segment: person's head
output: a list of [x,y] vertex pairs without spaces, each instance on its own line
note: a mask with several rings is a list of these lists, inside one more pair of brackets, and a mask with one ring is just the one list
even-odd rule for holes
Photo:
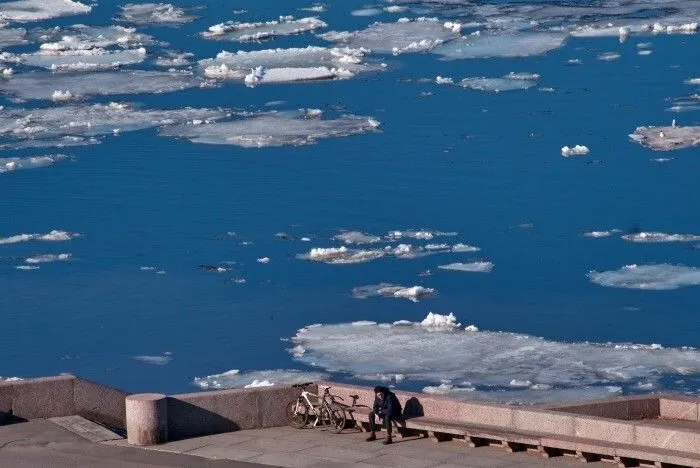
[[375,397],[381,400],[383,399],[385,395],[385,391],[384,387],[382,387],[378,386],[374,388]]

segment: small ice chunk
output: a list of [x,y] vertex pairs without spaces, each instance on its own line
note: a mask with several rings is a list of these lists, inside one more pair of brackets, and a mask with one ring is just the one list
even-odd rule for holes
[[589,152],[589,148],[583,145],[576,145],[571,148],[567,146],[561,147],[561,153],[563,157],[578,156],[587,155]]
[[135,4],[132,3],[120,6],[121,12],[116,20],[141,25],[181,25],[193,21],[197,17],[189,14],[185,9],[166,3],[145,3]]
[[431,312],[429,312],[425,319],[420,322],[420,326],[431,329],[446,329],[450,330],[459,328],[462,324],[457,323],[455,315],[451,313],[447,315],[443,315]]
[[692,147],[700,145],[700,126],[661,126],[643,127],[637,127],[634,133],[629,135],[631,140],[653,150],[662,151],[667,151]]
[[270,262],[270,258],[268,257],[257,258],[257,262],[262,264],[266,264]]
[[593,283],[606,287],[647,290],[673,290],[683,287],[700,285],[700,268],[679,265],[663,264],[639,265],[634,264],[624,266],[618,270],[598,272],[594,271],[589,272],[588,277]]
[[454,82],[454,80],[453,79],[449,77],[445,77],[437,76],[435,80],[436,84],[453,84]]
[[596,238],[601,238],[611,236],[612,232],[607,230],[605,231],[592,231],[586,232],[582,235],[585,237]]
[[616,60],[620,58],[620,54],[616,52],[606,52],[599,54],[597,58],[600,60],[605,61],[612,61]]
[[470,252],[477,252],[481,250],[481,248],[461,243],[459,243],[452,246],[452,251],[457,253]]
[[72,255],[69,253],[62,253],[60,254],[52,254],[38,255],[26,258],[24,262],[31,264],[46,263],[50,263],[62,261],[69,261]]
[[346,244],[370,244],[374,243],[381,242],[382,238],[371,234],[364,233],[359,231],[346,231],[334,236],[334,239],[344,242]]
[[133,359],[143,363],[148,364],[162,366],[168,364],[173,358],[170,353],[163,353],[163,355],[145,355],[133,356]]
[[6,158],[0,158],[0,174],[11,172],[18,170],[46,167],[68,158],[68,156],[60,154],[56,154],[52,155],[46,155],[22,157]]
[[51,96],[52,101],[57,102],[66,102],[71,100],[74,98],[73,94],[69,91],[55,90]]

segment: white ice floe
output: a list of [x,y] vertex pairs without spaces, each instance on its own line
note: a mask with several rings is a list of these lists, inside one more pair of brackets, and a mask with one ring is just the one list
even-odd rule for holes
[[154,62],[156,66],[166,68],[172,68],[183,67],[191,65],[192,63],[191,59],[194,57],[194,54],[187,52],[180,52],[170,51],[156,58]]
[[11,244],[32,241],[34,240],[52,242],[62,242],[71,240],[81,236],[79,233],[72,233],[65,231],[53,230],[45,234],[20,234],[4,238],[0,238],[0,245],[5,244]]
[[364,30],[352,32],[342,32],[332,31],[318,36],[324,39],[350,47],[369,50],[375,53],[391,53],[395,55],[404,53],[429,51],[442,44],[459,38],[461,26],[457,23],[448,23],[442,22],[435,18],[427,18],[421,17],[411,20],[403,17],[394,23],[374,23]]
[[465,78],[458,83],[460,87],[483,91],[497,92],[529,89],[537,85],[539,75],[516,73],[511,73],[499,78],[473,77]]
[[381,242],[382,238],[374,235],[365,233],[358,231],[346,231],[332,237],[336,240],[342,241],[346,244],[369,244]]
[[638,127],[635,132],[629,135],[631,140],[653,150],[663,151],[667,151],[686,148],[700,145],[700,126],[675,126],[664,126]]
[[633,264],[624,266],[618,270],[598,272],[593,270],[587,275],[592,283],[607,287],[646,290],[673,290],[683,287],[700,285],[700,268],[679,265],[665,264],[637,265]]
[[42,49],[37,52],[13,55],[7,52],[0,54],[0,61],[25,64],[31,66],[48,69],[54,71],[86,71],[107,69],[140,63],[145,60],[147,53],[145,48],[141,47],[136,49],[110,50],[99,48],[68,50],[48,50]]
[[453,78],[449,77],[447,77],[437,76],[435,79],[436,84],[454,84],[454,82]]
[[489,33],[468,36],[460,40],[449,43],[434,50],[435,53],[440,54],[443,58],[448,60],[501,57],[506,58],[537,56],[562,47],[567,35],[563,33],[523,33],[493,34]]
[[473,393],[476,389],[471,386],[456,386],[452,384],[447,383],[443,383],[438,386],[427,386],[422,389],[423,393],[429,394],[440,395],[448,395],[452,397],[456,394],[461,393]]
[[586,232],[582,235],[585,237],[594,238],[600,238],[607,237],[611,236],[613,232],[619,232],[619,230],[607,230],[603,231],[592,231]]
[[296,19],[290,16],[281,16],[278,20],[265,22],[249,23],[231,21],[214,25],[208,28],[208,31],[201,33],[202,37],[207,39],[237,41],[241,42],[266,40],[275,37],[304,33],[327,27],[327,24],[318,18],[311,17]]
[[68,156],[59,154],[52,155],[29,156],[25,157],[0,158],[0,174],[17,171],[18,170],[31,169],[49,166],[68,158]]
[[309,7],[300,8],[299,10],[304,11],[306,11],[316,13],[322,13],[326,11],[327,7],[327,5],[323,4],[316,4]]
[[572,147],[565,146],[561,148],[561,155],[565,157],[576,156],[581,156],[589,154],[589,148],[583,145],[576,145]]
[[597,56],[598,60],[607,61],[613,61],[619,59],[621,55],[619,53],[615,52],[606,52],[602,53]]
[[361,17],[365,17],[376,16],[382,14],[383,10],[378,8],[364,8],[360,9],[354,10],[349,13],[353,16]]
[[26,258],[24,262],[31,264],[48,263],[52,263],[62,261],[69,261],[72,256],[70,253],[63,253],[59,254],[50,254],[38,255]]
[[440,265],[438,268],[446,270],[468,272],[476,272],[489,273],[493,270],[494,266],[493,262],[483,261],[476,261],[478,262],[462,263],[452,263],[445,265]]
[[287,369],[267,370],[243,372],[235,369],[229,371],[204,377],[194,377],[194,384],[203,389],[253,388],[259,386],[288,385],[309,382],[317,382],[326,379],[328,375],[320,372],[306,371]]
[[467,252],[477,252],[481,250],[481,248],[474,246],[469,245],[460,243],[456,244],[451,247],[452,252],[460,253]]
[[11,46],[20,45],[26,44],[28,42],[27,37],[27,33],[26,29],[22,28],[7,28],[0,24],[0,49]]
[[[0,114],[0,136],[16,143],[5,143],[5,147],[29,147],[62,146],[68,144],[84,144],[91,142],[84,137],[113,134],[115,129],[124,132],[194,121],[208,122],[225,116],[229,113],[224,110],[186,108],[178,109],[139,109],[126,104],[110,103],[108,104],[78,104],[30,109],[4,109]],[[76,137],[79,141],[73,142]]]
[[104,72],[73,74],[54,74],[46,72],[28,73],[19,74],[5,80],[0,80],[0,92],[20,99],[51,99],[55,101],[67,101],[93,95],[117,95],[153,93],[157,94],[176,91],[201,86],[205,81],[189,72],[171,71],[108,71]]
[[405,298],[417,303],[422,299],[428,297],[432,297],[436,295],[435,289],[418,286],[408,287],[386,283],[379,283],[381,284],[362,286],[353,288],[351,292],[352,297],[359,299],[365,299],[375,297],[384,297]]
[[700,85],[700,78],[692,78],[684,81],[685,84],[692,85]]
[[269,257],[261,257],[263,258],[258,258],[257,261],[258,263],[265,264],[270,263],[270,261],[271,261]]
[[305,48],[273,49],[253,51],[221,52],[213,59],[200,60],[199,64],[205,76],[216,79],[245,81],[250,85],[265,83],[291,82],[313,80],[350,78],[359,73],[378,70],[382,67],[367,64],[364,60],[365,51],[351,48],[330,48],[309,46]]
[[661,243],[684,242],[693,242],[700,241],[700,235],[686,234],[669,234],[661,232],[638,232],[640,233],[628,234],[621,236],[622,239],[628,241],[638,243]]
[[401,374],[406,380],[441,383],[448,382],[470,382],[468,386],[480,391],[490,391],[497,400],[512,394],[498,396],[501,391],[513,391],[511,381],[528,381],[533,384],[526,389],[518,389],[524,402],[540,398],[546,392],[559,392],[592,391],[591,387],[606,391],[608,386],[618,386],[625,390],[633,388],[638,381],[651,382],[663,389],[668,384],[665,376],[684,375],[700,375],[700,351],[687,348],[662,348],[645,345],[578,343],[559,342],[529,335],[501,332],[470,332],[453,326],[433,327],[436,318],[426,318],[430,324],[403,322],[396,325],[380,324],[369,324],[359,327],[348,324],[332,324],[303,328],[293,337],[291,346],[301,346],[305,352],[294,355],[294,359],[316,367],[356,376]]
[[429,312],[427,316],[420,322],[415,325],[419,326],[432,331],[435,330],[455,330],[460,328],[461,324],[457,322],[456,316],[452,313],[445,315]]
[[56,52],[74,50],[87,50],[95,48],[108,48],[114,46],[122,48],[134,48],[155,44],[151,36],[137,32],[136,29],[119,26],[91,26],[79,24],[64,28],[57,28],[45,30],[41,36],[42,43],[39,50]]
[[190,14],[184,9],[168,3],[141,3],[139,4],[128,4],[120,6],[121,12],[117,20],[134,24],[145,25],[181,25],[192,21],[197,18]]
[[132,358],[140,362],[153,365],[157,365],[162,366],[167,364],[172,361],[173,357],[171,353],[164,353],[161,355],[147,355],[133,356]]
[[401,13],[406,11],[408,7],[397,5],[389,5],[391,6],[384,7],[383,10],[390,13]]
[[419,240],[431,240],[435,237],[446,236],[454,236],[458,233],[450,232],[433,231],[424,229],[416,230],[408,229],[410,230],[399,230],[391,231],[386,235],[385,239],[391,241],[397,241],[405,238],[409,238]]
[[160,135],[186,138],[195,143],[234,145],[249,148],[255,148],[281,146],[294,146],[315,144],[319,139],[344,137],[376,131],[380,123],[370,117],[344,116],[334,119],[307,118],[307,112],[265,112],[267,113],[240,114],[230,121],[196,125],[188,124],[168,127],[161,130]]
[[651,50],[639,50],[637,53],[638,55],[643,56],[648,56],[652,54],[654,52]]
[[70,0],[18,0],[0,3],[0,19],[21,22],[39,21],[64,16],[89,13],[92,7],[76,1]]
[[41,268],[39,266],[31,265],[18,265],[14,267],[15,269],[23,271],[33,271],[38,270]]
[[0,376],[0,382],[8,382],[21,381],[25,379],[18,377],[6,377]]
[[314,262],[318,262],[330,264],[352,264],[368,262],[385,256],[386,252],[382,249],[369,250],[349,249],[344,246],[337,248],[312,248],[308,253],[297,255],[297,258]]

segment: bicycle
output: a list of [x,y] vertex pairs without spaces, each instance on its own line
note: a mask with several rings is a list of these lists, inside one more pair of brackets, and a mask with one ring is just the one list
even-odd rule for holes
[[[291,386],[302,389],[301,395],[296,399],[288,403],[285,410],[287,419],[291,427],[300,429],[309,425],[311,418],[316,417],[311,427],[316,427],[320,424],[325,428],[333,429],[335,433],[339,433],[345,428],[346,422],[346,415],[343,407],[335,402],[336,397],[342,400],[342,398],[331,395],[329,386],[319,386],[319,389],[323,389],[323,394],[314,394],[305,389],[314,383],[300,383]],[[312,402],[311,398],[315,399],[316,403]]]

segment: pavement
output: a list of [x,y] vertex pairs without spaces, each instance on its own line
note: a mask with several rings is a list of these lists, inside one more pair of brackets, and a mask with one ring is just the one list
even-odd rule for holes
[[[471,448],[463,442],[457,441],[436,442],[427,438],[413,437],[394,439],[394,444],[386,446],[381,443],[384,437],[383,433],[378,434],[378,441],[366,442],[367,434],[350,429],[338,434],[319,429],[296,429],[289,427],[277,427],[267,429],[239,431],[177,441],[147,448],[147,452],[168,452],[193,455],[206,458],[236,460],[262,464],[290,467],[394,467],[411,468],[434,467],[438,468],[493,467],[579,467],[581,462],[572,457],[543,458],[540,454],[533,452],[508,453],[503,447],[487,447]],[[122,440],[103,442],[107,444],[123,446],[126,442]]]

